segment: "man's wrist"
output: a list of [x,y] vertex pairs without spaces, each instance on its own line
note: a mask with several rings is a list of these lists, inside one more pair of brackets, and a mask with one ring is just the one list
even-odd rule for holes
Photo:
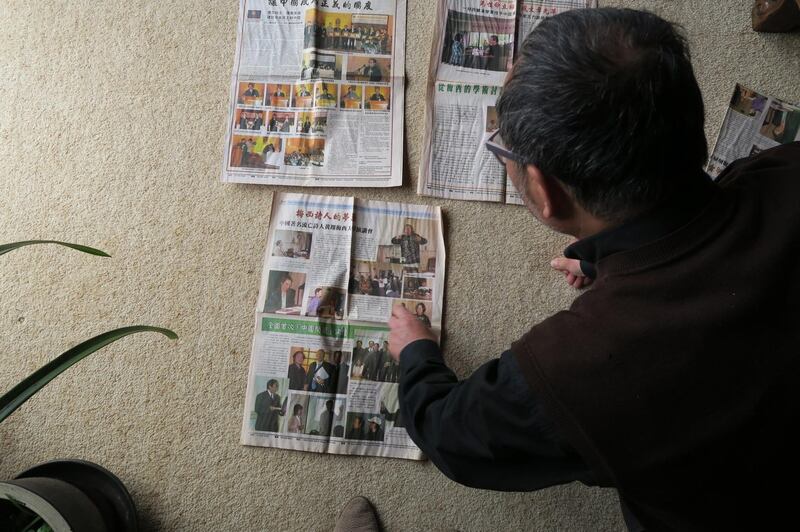
[[403,348],[400,353],[399,360],[401,368],[413,365],[417,362],[432,357],[441,357],[440,349],[437,342],[427,338],[412,341]]

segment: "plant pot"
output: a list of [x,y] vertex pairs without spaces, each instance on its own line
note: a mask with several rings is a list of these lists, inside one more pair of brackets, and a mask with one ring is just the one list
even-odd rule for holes
[[[134,504],[126,488],[117,477],[97,464],[79,460],[64,460],[43,463],[25,471],[12,480],[0,483],[0,529],[15,532],[15,527],[23,526],[22,522],[31,522],[37,514],[56,532],[64,531],[85,532],[138,532],[138,523]],[[29,521],[25,521],[24,513],[21,507],[32,513]]]

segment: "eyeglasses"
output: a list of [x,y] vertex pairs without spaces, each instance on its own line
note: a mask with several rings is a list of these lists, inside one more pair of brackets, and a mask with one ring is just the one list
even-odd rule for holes
[[504,146],[502,139],[499,134],[501,130],[497,129],[485,142],[486,148],[493,154],[502,165],[504,165],[510,160],[524,165],[526,162],[523,157],[513,152]]

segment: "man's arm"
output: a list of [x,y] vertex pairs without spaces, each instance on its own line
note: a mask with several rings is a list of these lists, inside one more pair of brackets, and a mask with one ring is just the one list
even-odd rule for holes
[[530,491],[578,480],[592,485],[592,475],[584,462],[559,439],[550,420],[522,377],[513,356],[508,352],[482,366],[467,379],[459,381],[442,359],[438,345],[430,340],[418,340],[405,348],[401,355],[400,405],[409,435],[439,469],[452,480],[472,487],[508,491]]
[[595,484],[588,465],[559,438],[550,419],[522,376],[510,351],[483,365],[468,378],[460,381],[444,362],[438,345],[430,331],[402,307],[396,307],[391,322],[390,348],[394,356],[399,351],[401,377],[399,389],[401,409],[409,435],[437,467],[449,478],[471,487],[509,491],[529,491],[578,480],[588,484]]

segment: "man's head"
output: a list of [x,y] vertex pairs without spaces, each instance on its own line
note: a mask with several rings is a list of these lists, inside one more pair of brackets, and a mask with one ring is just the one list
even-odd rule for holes
[[492,45],[497,45],[499,41],[499,39],[497,35],[491,35],[489,39],[489,44]]
[[288,291],[291,287],[293,282],[290,276],[286,276],[282,278],[280,288],[281,286],[281,291],[284,292]]
[[413,234],[414,230],[413,226],[410,224],[405,224],[404,227],[404,234],[409,236]]
[[570,230],[561,218],[570,217],[570,206],[577,206],[596,218],[615,224],[635,216],[664,200],[680,186],[681,177],[695,177],[707,157],[702,97],[693,73],[686,41],[675,26],[650,13],[621,9],[606,8],[568,11],[543,21],[524,41],[497,106],[501,140],[524,164],[507,162],[508,175],[526,199],[527,206],[549,226],[566,231]]
[[420,316],[425,314],[426,310],[425,304],[421,303],[417,303],[415,309],[415,311],[416,315]]
[[316,288],[314,292],[314,294],[316,297],[320,297],[322,293],[322,288]]
[[363,342],[360,340],[359,339],[356,343],[356,347],[358,348],[362,348]]
[[295,364],[302,365],[303,362],[305,357],[303,352],[301,351],[296,351],[293,356],[293,360]]
[[254,88],[254,84],[252,83],[248,83],[248,89],[252,89],[251,90]]
[[333,412],[334,406],[334,401],[332,400],[327,400],[325,404],[327,411],[332,412]]
[[369,66],[373,66],[373,67],[377,65],[377,61],[373,58],[370,58],[368,61]]
[[276,393],[278,389],[278,384],[277,380],[273,379],[270,379],[267,384],[267,390],[271,392],[272,393]]
[[326,353],[324,349],[319,349],[316,353],[316,359],[318,363],[322,363],[325,359]]

